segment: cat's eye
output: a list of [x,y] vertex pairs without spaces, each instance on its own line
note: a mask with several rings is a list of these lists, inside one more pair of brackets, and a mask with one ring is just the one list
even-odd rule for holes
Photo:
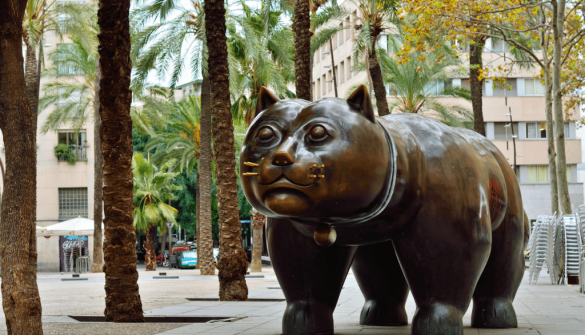
[[328,136],[327,130],[321,125],[314,125],[309,132],[309,139],[313,141],[321,141],[327,138]]
[[271,127],[262,127],[259,131],[257,135],[257,138],[262,142],[267,142],[273,139],[276,135],[274,131]]

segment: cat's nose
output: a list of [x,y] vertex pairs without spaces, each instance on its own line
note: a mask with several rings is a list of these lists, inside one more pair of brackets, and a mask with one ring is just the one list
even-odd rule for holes
[[277,150],[274,155],[272,161],[272,165],[283,166],[292,165],[294,162],[294,150],[295,142],[293,138],[288,138]]

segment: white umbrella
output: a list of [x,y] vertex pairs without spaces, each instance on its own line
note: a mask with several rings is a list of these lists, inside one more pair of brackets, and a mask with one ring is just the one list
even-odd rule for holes
[[[56,236],[78,236],[79,246],[80,255],[81,257],[82,246],[80,236],[87,235],[94,235],[94,220],[79,217],[74,219],[69,220],[45,227],[47,235]],[[103,222],[102,224],[102,232],[103,230]]]
[[[65,236],[70,235],[78,236],[83,235],[94,235],[94,221],[86,218],[79,217],[74,219],[69,220],[45,227],[47,235],[55,236],[59,236],[61,235]],[[103,229],[103,222],[102,224],[102,231]]]

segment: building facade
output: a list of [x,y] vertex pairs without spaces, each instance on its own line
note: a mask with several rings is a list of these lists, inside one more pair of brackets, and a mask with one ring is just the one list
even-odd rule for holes
[[[80,131],[75,131],[70,125],[65,125],[60,129],[43,134],[39,131],[48,116],[55,108],[57,104],[53,104],[38,115],[37,143],[37,225],[43,227],[80,216],[86,218],[93,219],[94,189],[94,148],[92,144],[94,137],[94,127],[92,118],[84,125]],[[37,236],[38,271],[59,271],[59,236],[48,237]],[[47,55],[59,48],[66,48],[72,41],[65,35],[62,40],[54,31],[49,30],[44,35],[45,67],[50,67],[51,63]],[[60,144],[70,147],[75,159],[74,165],[57,157],[55,153],[55,147]],[[68,74],[69,78],[64,80],[83,80],[75,68],[64,68],[59,70]],[[6,160],[3,139],[0,139],[0,157],[2,161]],[[40,98],[43,96],[43,88],[46,83],[54,79],[48,78],[41,78]],[[91,237],[89,244],[91,254],[93,245]],[[26,56],[26,47],[23,43],[23,56]],[[73,1],[78,4],[84,1]]]
[[[490,80],[486,80],[483,91],[483,110],[486,129],[486,136],[504,155],[515,171],[519,181],[525,209],[530,219],[535,220],[539,214],[551,214],[550,177],[548,165],[548,148],[546,126],[544,87],[540,81],[533,78],[540,69],[512,70],[507,77],[507,89],[496,88]],[[351,2],[346,1],[342,4],[348,13],[345,17],[327,24],[324,28],[336,25],[345,29],[337,33],[329,43],[319,48],[314,54],[312,71],[313,100],[335,96],[333,74],[335,73],[337,84],[337,96],[341,98],[347,97],[358,84],[367,84],[368,79],[365,71],[356,73],[350,70],[355,61],[352,53],[355,37],[354,25],[359,23],[359,13]],[[573,213],[577,213],[577,209],[584,201],[583,182],[578,178],[577,165],[582,163],[581,139],[577,137],[575,122],[580,116],[576,109],[569,114],[569,120],[565,123],[567,175]],[[501,41],[492,42],[490,38],[486,43],[483,55],[484,66],[495,67],[504,63],[504,55],[510,60],[509,48]],[[469,88],[469,76],[461,75],[445,81],[437,82],[437,91],[441,86],[450,85]],[[457,104],[471,109],[471,103],[462,99],[448,98],[440,98],[446,104]],[[378,46],[385,48],[387,35],[381,35]],[[391,102],[393,98],[387,89],[387,99]],[[469,58],[464,53],[459,57],[464,60]]]

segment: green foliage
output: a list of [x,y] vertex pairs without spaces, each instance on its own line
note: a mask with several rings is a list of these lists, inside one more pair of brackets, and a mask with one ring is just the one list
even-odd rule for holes
[[145,146],[153,139],[150,135],[139,132],[136,128],[135,124],[133,122],[132,132],[132,136],[133,152],[144,152],[144,151]]
[[70,164],[75,164],[77,160],[72,151],[73,147],[72,145],[60,144],[53,149],[57,158],[59,158],[63,159],[69,163]]
[[150,161],[145,159],[140,153],[135,153],[132,160],[134,204],[134,225],[138,231],[146,231],[148,227],[155,226],[163,229],[167,221],[176,222],[175,217],[178,210],[166,204],[167,200],[176,200],[176,197],[170,191],[177,191],[182,187],[170,184],[177,175],[176,173],[167,172],[168,168],[165,164],[159,169],[153,165]]

